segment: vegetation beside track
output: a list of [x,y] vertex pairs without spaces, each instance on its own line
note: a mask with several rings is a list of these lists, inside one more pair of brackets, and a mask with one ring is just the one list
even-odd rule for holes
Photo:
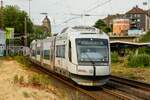
[[[58,82],[55,79],[40,71],[35,68],[36,66],[31,63],[28,59],[21,56],[17,56],[15,57],[4,57],[0,58],[1,67],[0,70],[1,75],[0,73],[1,78],[0,83],[1,90],[0,95],[1,93],[0,100],[6,99],[6,98],[10,100],[23,100],[26,98],[28,98],[34,100],[56,100],[70,100],[71,97],[68,91],[69,91],[69,88],[67,88],[60,83],[62,82]],[[10,98],[14,96],[11,95],[15,95],[15,97],[14,98]],[[9,98],[6,97],[10,96],[9,97]],[[72,96],[74,96],[73,94]],[[27,62],[29,63],[26,63]],[[67,89],[67,92],[66,90]],[[6,95],[3,95],[4,94]]]
[[120,56],[116,53],[118,52],[114,52],[111,54],[112,60],[112,74],[114,75],[123,77],[136,80],[148,83],[150,83],[150,73],[149,75],[150,71],[150,49],[148,48],[140,48],[136,50],[127,50],[125,56],[123,57],[118,57]]

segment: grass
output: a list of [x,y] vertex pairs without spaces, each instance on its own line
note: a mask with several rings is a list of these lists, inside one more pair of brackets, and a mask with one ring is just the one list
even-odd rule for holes
[[13,79],[14,83],[19,83],[20,84],[25,83],[24,76],[20,76],[20,77],[16,74]]
[[29,57],[19,56],[14,56],[13,59],[15,59],[18,63],[22,64],[25,69],[31,68],[33,64],[31,62],[28,58]]
[[112,63],[112,68],[111,66],[112,73],[111,74],[113,75],[122,77],[131,79],[140,81],[148,83],[150,83],[150,73],[149,75],[150,71],[150,66],[148,67],[132,67],[128,66],[127,61],[126,61],[122,63],[118,62],[119,63]]
[[130,55],[128,59],[128,65],[131,67],[149,67],[150,65],[150,55],[142,53],[143,54],[134,55]]
[[50,85],[50,80],[48,79],[48,75],[42,74],[33,74],[33,75],[28,77],[28,83],[33,85],[36,86],[48,87],[49,83]]

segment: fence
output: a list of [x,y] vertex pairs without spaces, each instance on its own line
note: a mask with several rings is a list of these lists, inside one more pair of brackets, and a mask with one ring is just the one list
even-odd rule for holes
[[30,53],[30,49],[28,47],[22,46],[0,46],[0,56],[9,56],[7,55],[12,56],[19,55],[28,56]]

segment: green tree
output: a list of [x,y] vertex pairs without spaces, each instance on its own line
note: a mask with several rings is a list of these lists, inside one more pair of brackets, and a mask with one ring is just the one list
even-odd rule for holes
[[95,27],[102,30],[103,31],[107,33],[112,31],[112,29],[107,26],[103,20],[99,19],[98,22],[97,20],[94,26]]
[[28,33],[32,33],[33,31],[33,24],[25,11],[20,10],[17,6],[7,6],[3,9],[4,23],[4,28],[7,27],[13,27],[15,29],[15,33],[24,33],[24,31],[25,25],[24,27],[25,23],[25,17],[27,20],[26,19],[27,27],[27,31]]
[[6,29],[4,28],[9,27],[14,28],[15,34],[13,35],[19,35],[20,37],[20,39],[14,40],[15,45],[24,45],[24,41],[22,40],[24,40],[25,24],[26,21],[27,30],[26,31],[28,34],[28,38],[30,38],[29,36],[32,36],[29,34],[33,34],[33,24],[29,17],[28,18],[28,14],[24,11],[19,9],[20,8],[16,6],[12,6],[8,5],[6,6],[2,9],[0,9],[0,28]]
[[4,26],[3,17],[3,9],[0,9],[0,27],[2,30]]

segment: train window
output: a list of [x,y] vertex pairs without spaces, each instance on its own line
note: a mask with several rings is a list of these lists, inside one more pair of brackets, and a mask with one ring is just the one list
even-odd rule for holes
[[44,50],[44,59],[49,59],[49,55],[50,51],[48,50]]
[[68,51],[69,55],[68,53],[69,59],[69,61],[72,62],[72,60],[71,55],[72,57],[71,52],[71,41],[69,39],[69,53]]
[[65,45],[57,45],[56,48],[56,57],[65,58]]
[[40,50],[37,50],[37,55],[40,55]]
[[37,55],[35,54],[35,50],[32,50],[32,56],[33,56]]

